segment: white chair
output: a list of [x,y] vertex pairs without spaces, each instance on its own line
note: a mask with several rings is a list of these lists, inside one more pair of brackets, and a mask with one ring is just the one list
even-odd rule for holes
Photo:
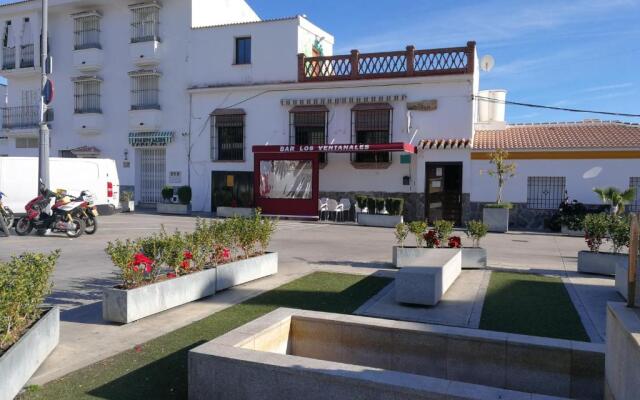
[[351,203],[349,199],[347,198],[343,198],[339,200],[341,205],[342,205],[342,209],[341,216],[343,222],[345,221],[344,217],[344,213],[347,213],[349,220],[351,220],[350,216],[351,208]]
[[335,213],[335,221],[337,221],[337,217],[338,213],[342,211],[342,205],[338,203],[335,199],[328,199],[327,206],[327,212],[328,218],[331,213]]
[[328,208],[327,205],[327,199],[325,198],[323,203],[323,199],[319,199],[318,203],[318,207],[319,215],[320,219],[322,219],[323,213],[326,213]]

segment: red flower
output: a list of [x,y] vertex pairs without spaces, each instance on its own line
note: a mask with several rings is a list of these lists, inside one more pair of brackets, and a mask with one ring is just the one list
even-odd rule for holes
[[138,266],[133,265],[135,266],[133,266],[133,271],[135,272],[139,272],[139,270]]
[[176,278],[178,276],[173,272],[169,272],[171,273],[167,273],[167,278],[172,279],[172,278]]
[[193,258],[193,254],[189,251],[185,251],[183,255],[184,259],[187,260],[192,260]]
[[145,272],[147,273],[151,273],[152,271],[152,265],[150,264],[146,264],[145,268]]
[[222,258],[226,260],[230,258],[231,254],[230,255],[230,250],[228,248],[224,248],[222,252]]
[[461,248],[461,238],[457,236],[453,236],[448,239],[448,246],[451,248]]
[[133,264],[137,266],[144,264],[153,264],[152,260],[142,253],[136,253],[134,256],[134,260]]
[[184,260],[180,265],[181,268],[185,270],[189,269],[190,265],[189,261],[188,260]]

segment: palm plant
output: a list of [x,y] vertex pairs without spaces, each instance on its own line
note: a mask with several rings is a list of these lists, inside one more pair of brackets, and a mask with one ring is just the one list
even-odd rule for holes
[[614,187],[608,187],[606,188],[595,188],[594,191],[600,198],[602,202],[608,204],[610,207],[610,211],[611,215],[619,215],[624,212],[625,205],[635,200],[636,192],[635,188],[630,188],[624,191],[621,191]]

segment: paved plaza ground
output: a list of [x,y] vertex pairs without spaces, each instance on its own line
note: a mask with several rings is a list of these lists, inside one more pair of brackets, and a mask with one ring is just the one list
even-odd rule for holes
[[[101,289],[116,284],[115,269],[104,251],[107,242],[119,238],[134,238],[159,231],[162,225],[168,231],[193,229],[195,217],[162,216],[141,213],[102,217],[98,234],[71,240],[64,236],[40,237],[36,236],[0,238],[0,260],[25,251],[45,251],[61,248],[63,252],[54,274],[54,290],[48,301],[62,308],[61,341],[59,346],[34,377],[31,383],[41,384],[179,328],[261,293],[314,271],[325,271],[392,276],[396,272],[391,263],[391,248],[395,241],[392,229],[363,227],[351,224],[339,224],[320,222],[281,221],[270,248],[279,253],[280,261],[277,275],[234,288],[207,299],[182,306],[128,325],[117,325],[104,322],[101,316]],[[491,269],[536,273],[561,277],[592,341],[604,342],[606,301],[622,301],[615,290],[613,278],[583,275],[576,272],[577,251],[585,249],[583,239],[550,234],[514,232],[506,234],[491,234],[481,243],[488,251],[488,264]],[[469,301],[455,312],[426,315],[423,321],[477,327],[479,292],[475,288]],[[482,284],[486,285],[486,274],[476,272],[467,275],[458,286],[471,282],[482,291]],[[469,296],[463,289],[451,290],[450,296]],[[378,295],[383,298],[393,288],[387,288]],[[448,305],[446,296],[442,305]]]

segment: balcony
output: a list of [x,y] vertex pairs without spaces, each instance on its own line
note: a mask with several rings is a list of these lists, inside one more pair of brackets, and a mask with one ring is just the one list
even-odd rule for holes
[[89,48],[75,49],[73,53],[73,60],[74,68],[81,72],[86,73],[96,72],[103,68],[103,50],[98,47],[91,47]]
[[408,46],[405,51],[373,53],[360,53],[356,50],[352,51],[350,55],[307,57],[303,54],[298,55],[298,82],[316,82],[391,78],[464,74],[472,74],[474,70],[475,42],[468,42],[466,47],[461,47],[425,50],[417,50],[412,46]]
[[[30,106],[8,107],[1,109],[2,117],[2,129],[18,135],[23,134],[29,135],[35,133],[39,130],[40,110],[40,106],[38,105]],[[53,121],[53,109],[48,109],[45,115],[45,119],[49,122]]]
[[18,56],[16,47],[2,47],[2,72],[5,77],[9,78],[14,77],[35,76],[39,74],[39,70],[35,68],[36,62],[33,43],[20,46],[19,58]]
[[160,62],[160,52],[161,46],[158,40],[153,39],[148,41],[132,42],[130,45],[130,57],[131,61],[135,66],[142,67],[157,66]]
[[73,117],[74,130],[79,134],[84,135],[96,135],[101,133],[104,127],[104,117],[101,112],[95,111],[96,112],[75,113]]

